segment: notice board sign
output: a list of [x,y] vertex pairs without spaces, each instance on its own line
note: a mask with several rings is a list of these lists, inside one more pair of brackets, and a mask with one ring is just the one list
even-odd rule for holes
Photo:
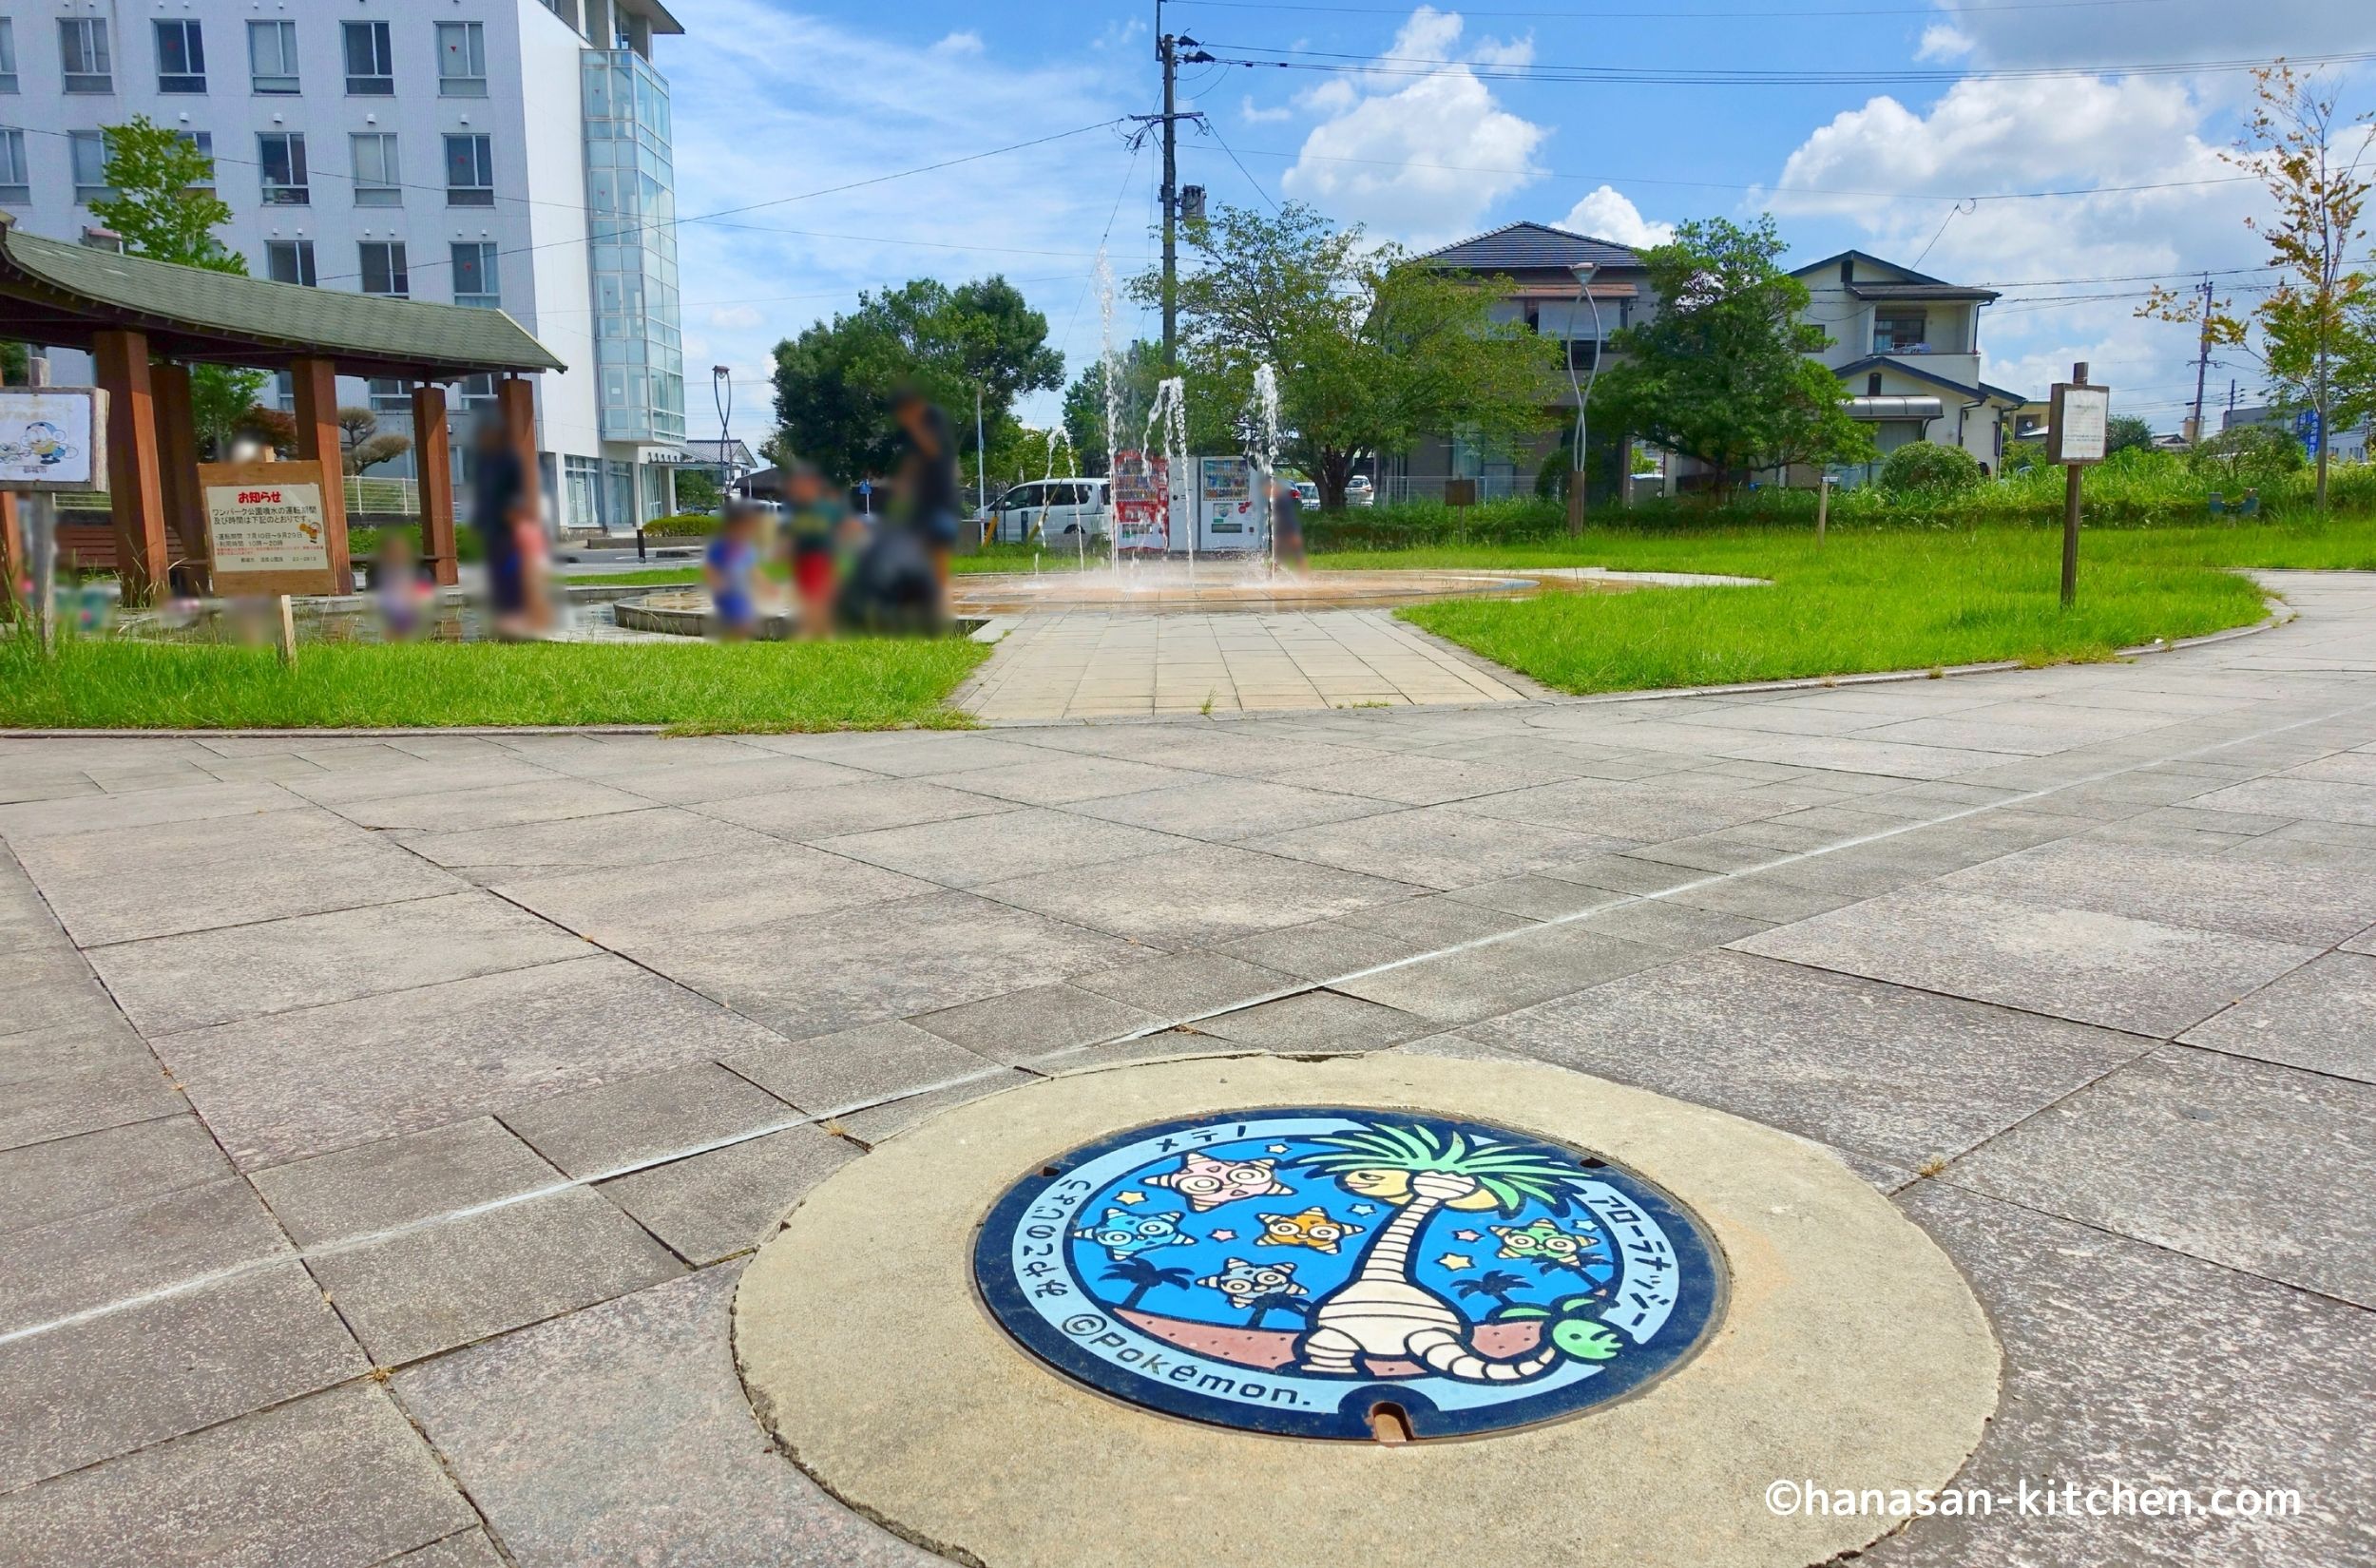
[[331,565],[324,513],[324,471],[318,461],[200,465],[199,469],[214,588],[219,594],[329,594],[339,591]]
[[2060,383],[2053,386],[2050,404],[2047,463],[2057,465],[2091,464],[2103,462],[2107,454],[2111,390],[2100,386]]
[[105,448],[107,392],[98,388],[0,388],[0,489],[22,492],[105,492],[108,487]]

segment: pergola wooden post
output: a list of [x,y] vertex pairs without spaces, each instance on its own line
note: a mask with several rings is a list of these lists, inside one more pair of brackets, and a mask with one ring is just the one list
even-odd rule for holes
[[297,457],[321,464],[323,475],[322,512],[329,565],[337,593],[352,593],[354,584],[347,528],[341,432],[337,420],[335,362],[327,358],[308,357],[294,360],[290,369],[295,390]]
[[0,622],[15,621],[19,603],[18,585],[27,573],[25,535],[16,492],[0,490]]
[[420,382],[412,393],[422,557],[431,567],[435,583],[451,586],[459,581],[450,453],[445,389],[434,382]]
[[543,517],[540,470],[536,437],[533,386],[524,376],[508,376],[497,383],[498,407],[507,439],[518,455],[523,472],[523,501],[533,516]]
[[158,427],[159,461],[167,530],[176,549],[173,559],[203,564],[207,547],[202,505],[197,472],[199,458],[190,371],[186,365],[160,361],[150,367]]
[[148,340],[144,333],[117,329],[95,332],[91,343],[99,383],[109,394],[106,450],[121,601],[127,607],[152,603],[169,561]]

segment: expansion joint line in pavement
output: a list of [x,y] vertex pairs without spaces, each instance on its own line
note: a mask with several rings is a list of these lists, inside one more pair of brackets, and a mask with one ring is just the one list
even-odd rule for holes
[[[1770,860],[1722,872],[1712,872],[1659,890],[1616,894],[1604,904],[1323,979],[1302,980],[1219,1006],[1151,1023],[1036,1061],[1061,1072],[1064,1058],[1104,1047],[1129,1043],[1242,1009],[1332,988],[1381,974],[1492,947],[1542,929],[1561,927],[1633,905],[1661,901],[1743,876],[1754,875],[2039,800],[2150,768],[2201,757],[2376,709],[2374,698],[2179,752],[2137,759],[2054,784],[1866,833],[1834,844],[1778,854]],[[404,1225],[261,1257],[186,1278],[0,1334],[1,1347],[186,1294],[286,1263],[335,1255],[739,1144],[830,1119],[803,1115],[634,1161],[610,1170],[542,1184],[536,1188],[412,1220]],[[994,1076],[994,1067],[893,1096],[905,1100]],[[863,1106],[850,1106],[832,1114],[846,1115]]]

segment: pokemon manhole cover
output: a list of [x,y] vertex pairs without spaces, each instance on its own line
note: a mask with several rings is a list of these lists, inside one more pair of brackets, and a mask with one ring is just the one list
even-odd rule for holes
[[1333,1108],[1297,1108],[1172,1121],[1126,1132],[1072,1151],[1005,1192],[979,1232],[973,1268],[994,1317],[1037,1356],[1072,1378],[1140,1405],[1229,1426],[1292,1436],[1344,1439],[1468,1436],[1560,1418],[1621,1396],[1688,1358],[1716,1319],[1723,1288],[1713,1248],[1697,1223],[1661,1192],[1591,1156],[1501,1127],[1466,1120]]

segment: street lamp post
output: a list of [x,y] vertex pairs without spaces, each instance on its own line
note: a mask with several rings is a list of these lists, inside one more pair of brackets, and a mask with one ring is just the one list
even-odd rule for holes
[[714,398],[720,420],[720,434],[719,456],[721,470],[727,477],[726,490],[730,496],[734,488],[733,466],[730,457],[730,441],[729,427],[732,403],[732,380],[730,368],[723,365],[713,366],[713,383]]
[[1570,535],[1580,535],[1583,528],[1586,473],[1587,402],[1597,374],[1601,328],[1597,302],[1590,294],[1590,282],[1599,268],[1595,262],[1580,262],[1571,267],[1578,280],[1579,301],[1589,306],[1594,326],[1592,364],[1581,384],[1578,380],[1572,330],[1566,341],[1567,368],[1578,405],[1567,503],[1567,523]]

